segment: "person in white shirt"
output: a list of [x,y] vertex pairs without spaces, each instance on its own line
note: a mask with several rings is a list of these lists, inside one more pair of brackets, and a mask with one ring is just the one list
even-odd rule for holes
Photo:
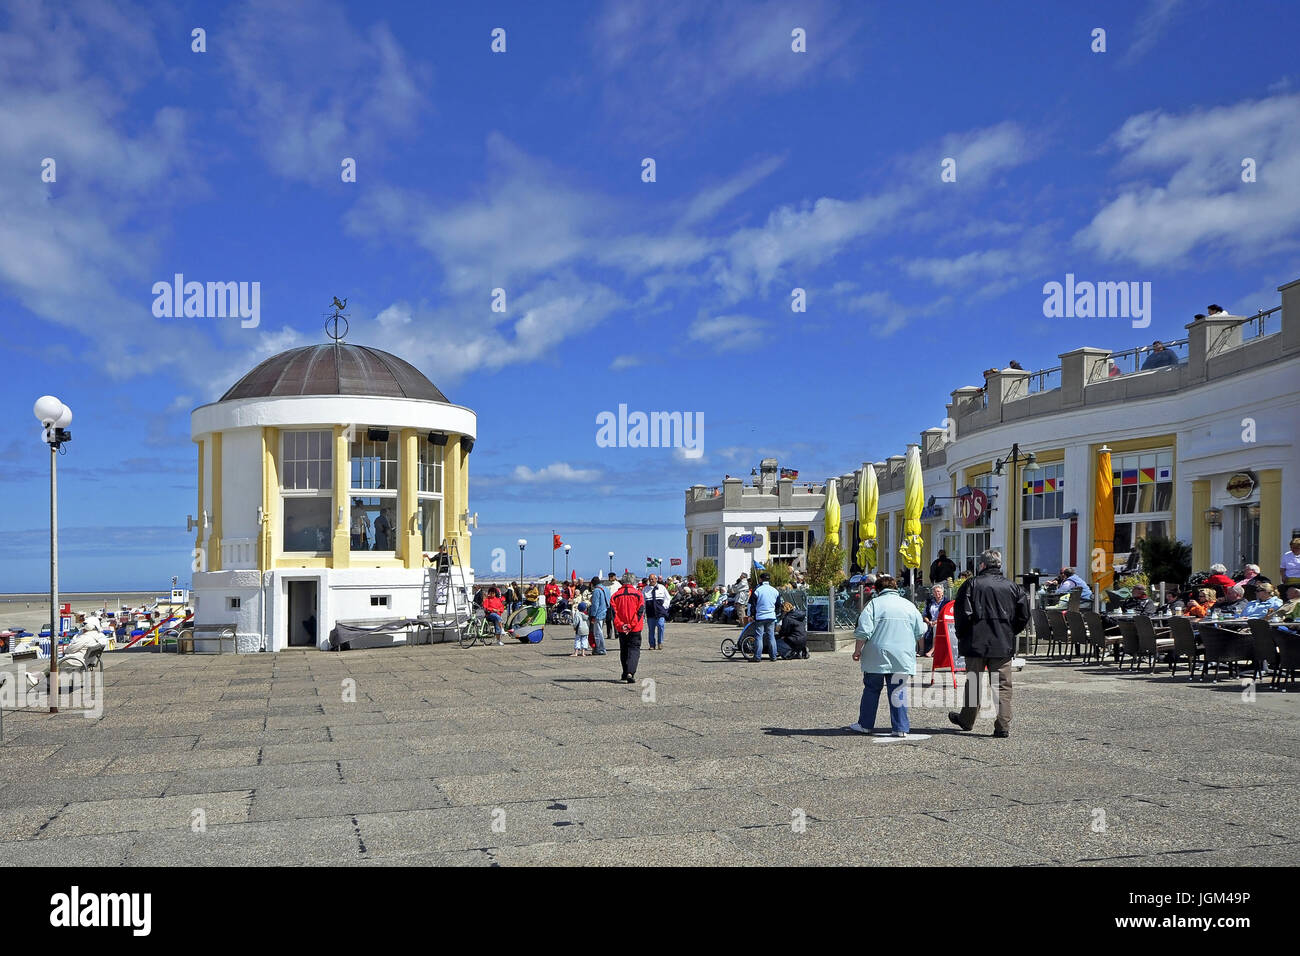
[[657,575],[651,574],[643,594],[645,601],[645,615],[648,627],[650,650],[662,649],[664,645],[664,635],[671,596],[667,588],[660,583]]
[[1290,550],[1282,555],[1280,567],[1282,580],[1281,585],[1300,585],[1300,537],[1293,537],[1290,542]]

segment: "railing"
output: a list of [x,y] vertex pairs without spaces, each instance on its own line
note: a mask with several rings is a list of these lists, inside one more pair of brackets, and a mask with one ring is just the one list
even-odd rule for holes
[[1036,371],[1030,374],[1028,381],[1028,392],[1032,394],[1053,390],[1061,386],[1060,376],[1062,371],[1061,366]]
[[[1142,366],[1155,351],[1151,345],[1110,353],[1108,362],[1099,362],[1092,368],[1087,385],[1102,381],[1110,377],[1126,374],[1132,374],[1142,370]],[[1171,352],[1181,365],[1188,361],[1188,338],[1162,343],[1165,350]]]
[[1236,330],[1241,329],[1241,339],[1242,343],[1273,333],[1268,330],[1270,317],[1278,313],[1275,332],[1280,330],[1280,319],[1281,305],[1271,309],[1258,311],[1255,315],[1246,317],[1223,328],[1208,349],[1208,355],[1217,355],[1224,344]]

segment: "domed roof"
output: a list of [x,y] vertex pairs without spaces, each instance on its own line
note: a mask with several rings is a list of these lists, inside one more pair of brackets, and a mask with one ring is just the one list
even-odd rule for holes
[[446,403],[448,399],[433,383],[411,364],[389,353],[377,349],[339,342],[291,349],[268,358],[236,382],[219,401],[266,397],[350,395],[405,398]]

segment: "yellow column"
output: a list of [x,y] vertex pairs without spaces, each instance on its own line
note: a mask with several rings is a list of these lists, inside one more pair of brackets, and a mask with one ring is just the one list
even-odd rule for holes
[[215,432],[212,437],[212,467],[213,471],[212,488],[211,531],[208,540],[207,569],[211,571],[221,570],[222,503],[223,492],[222,469],[222,432]]
[[[350,568],[350,543],[351,513],[349,489],[350,485],[350,449],[344,425],[334,425],[333,430],[333,505],[331,517],[332,526],[330,567],[337,568]],[[343,522],[337,520],[342,507]]]
[[279,545],[273,530],[276,526],[279,508],[278,450],[279,429],[265,426],[262,430],[262,499],[263,519],[259,534],[259,570],[264,572],[273,568],[279,552]]
[[206,556],[203,552],[203,532],[202,517],[204,509],[205,467],[205,445],[203,440],[198,440],[198,483],[196,515],[198,519],[194,544],[194,558],[199,559],[195,561],[193,571],[206,571]]
[[459,435],[452,435],[449,440],[444,461],[443,535],[449,539],[454,538],[462,564],[467,567],[471,565],[470,548],[470,538],[465,534],[460,515],[468,509],[468,455],[463,452]]
[[1258,472],[1260,491],[1259,562],[1264,575],[1270,577],[1275,573],[1284,549],[1282,533],[1281,478],[1281,469],[1269,469]]
[[420,433],[412,429],[403,429],[400,434],[400,475],[398,493],[398,513],[396,520],[399,545],[399,557],[404,558],[404,566],[409,569],[417,569],[423,566],[422,553],[422,543],[415,518],[418,507],[418,479],[419,443],[423,440]]
[[1192,481],[1192,521],[1193,527],[1192,542],[1193,552],[1192,559],[1193,569],[1203,569],[1208,567],[1210,562],[1210,528],[1203,515],[1210,505],[1210,483],[1208,479]]

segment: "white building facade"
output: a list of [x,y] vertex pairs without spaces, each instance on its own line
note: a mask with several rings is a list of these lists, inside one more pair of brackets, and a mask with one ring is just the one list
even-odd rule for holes
[[[1094,520],[1099,454],[1110,451],[1115,525],[1112,566],[1123,561],[1138,538],[1175,537],[1192,546],[1194,569],[1255,563],[1276,580],[1281,554],[1300,529],[1300,280],[1281,287],[1282,306],[1251,317],[1218,316],[1189,323],[1186,338],[1169,344],[1179,363],[1142,371],[1147,352],[1083,348],[1062,354],[1060,367],[1033,372],[1007,368],[987,374],[985,385],[952,390],[942,426],[923,431],[919,445],[926,495],[935,497],[923,516],[923,571],[942,548],[959,568],[970,567],[983,548],[999,548],[1009,573],[1052,573],[1071,565],[1091,579],[1098,575]],[[714,488],[699,485],[687,490],[685,518],[689,559],[716,558],[721,581],[731,582],[752,564],[777,556],[765,543],[777,529],[793,528],[814,540],[824,535],[825,489],[781,478],[775,460],[767,460],[752,485],[733,478]],[[881,490],[878,517],[879,570],[899,572],[903,517],[902,455],[873,463]],[[851,560],[856,548],[856,473],[834,479],[841,507],[841,541]],[[739,531],[763,537],[764,543],[743,548],[725,546]],[[1013,448],[1022,456],[1034,453],[1034,470],[1006,461]]]

